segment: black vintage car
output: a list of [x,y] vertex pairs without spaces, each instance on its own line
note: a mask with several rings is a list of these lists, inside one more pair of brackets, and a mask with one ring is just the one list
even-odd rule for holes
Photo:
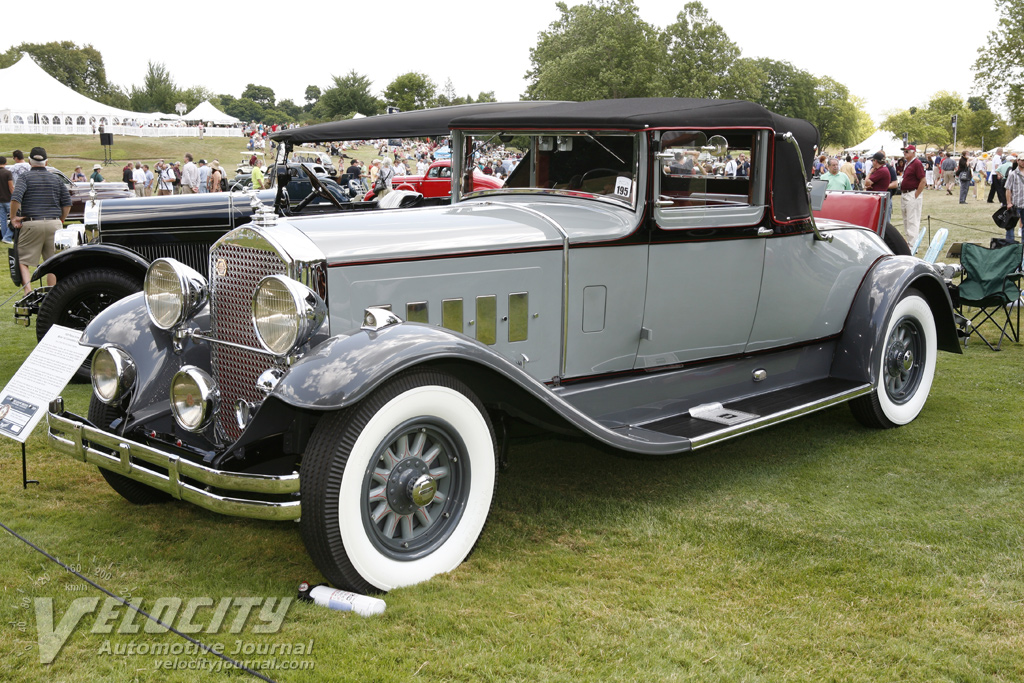
[[[353,201],[356,193],[342,176],[340,184],[319,173],[310,163],[284,163],[296,146],[306,142],[380,138],[398,135],[406,137],[448,134],[451,118],[476,112],[498,111],[517,106],[533,106],[537,103],[486,103],[335,122],[277,132],[278,161],[269,167],[266,174],[272,185],[269,190],[221,193],[104,200],[85,212],[86,228],[97,234],[90,244],[61,251],[40,265],[31,277],[34,282],[51,273],[58,279],[54,287],[40,287],[14,304],[15,322],[28,327],[34,314],[38,340],[55,324],[82,330],[95,315],[114,302],[140,289],[149,264],[158,257],[172,257],[208,276],[208,249],[219,237],[253,218],[253,206],[272,205],[279,216],[370,210],[382,207],[378,202]],[[405,208],[413,205],[447,203],[448,199],[424,199],[418,193],[397,193],[388,204],[394,208]],[[79,373],[79,379],[88,380],[87,364]]]

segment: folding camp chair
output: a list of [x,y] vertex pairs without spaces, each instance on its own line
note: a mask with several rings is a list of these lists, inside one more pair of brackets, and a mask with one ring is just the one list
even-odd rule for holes
[[[975,334],[993,350],[1000,350],[1003,336],[1019,343],[1020,319],[1020,306],[1016,306],[1016,326],[1011,316],[1010,305],[1018,300],[1021,294],[1019,286],[1024,255],[1024,245],[1015,244],[993,249],[964,242],[961,255],[964,278],[958,287],[960,313],[966,317],[964,306],[980,309],[970,318],[970,334]],[[990,320],[1001,331],[995,347],[979,331],[980,324]],[[1004,319],[1001,324],[997,318]]]
[[936,262],[940,252],[948,237],[948,229],[942,227],[935,234],[923,259],[925,261],[931,263]]

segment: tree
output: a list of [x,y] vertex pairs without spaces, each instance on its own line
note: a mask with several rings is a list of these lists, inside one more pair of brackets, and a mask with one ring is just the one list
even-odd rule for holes
[[531,67],[525,76],[529,81],[524,98],[535,100],[589,100],[607,98],[659,96],[666,92],[665,78],[666,51],[659,31],[640,19],[636,5],[630,0],[596,0],[569,8],[564,2],[555,3],[561,16],[540,34],[536,46],[530,50]]
[[815,90],[817,102],[812,116],[809,120],[817,127],[820,133],[822,147],[847,147],[861,141],[859,127],[860,119],[857,105],[851,100],[847,87],[828,77],[817,79],[817,85]]
[[1014,126],[1024,125],[1024,94],[1020,85],[1024,80],[1024,34],[1020,31],[1024,23],[1024,0],[995,0],[999,16],[997,29],[991,31],[978,49],[978,57],[973,67],[976,85],[983,89],[989,99],[1005,106],[1009,112],[1009,119]]
[[721,97],[731,65],[741,55],[738,46],[730,40],[722,27],[711,19],[700,1],[688,2],[677,16],[676,22],[666,28],[664,38],[668,56],[666,75],[670,95],[678,97],[701,97],[708,98]]
[[433,106],[436,99],[436,84],[425,74],[414,72],[409,72],[396,77],[387,87],[384,92],[385,99],[388,105],[396,106],[403,111],[417,110]]
[[380,113],[383,109],[381,102],[370,94],[372,83],[367,76],[359,74],[352,69],[345,77],[332,76],[333,85],[324,91],[311,111],[313,118],[320,120],[336,120],[350,117],[356,113],[368,116]]
[[262,121],[264,117],[264,108],[251,99],[245,98],[239,98],[233,100],[225,105],[223,111],[228,114],[237,118],[243,121]]
[[44,43],[24,43],[10,48],[0,56],[0,68],[6,68],[17,62],[22,52],[30,54],[41,68],[58,81],[77,92],[96,100],[106,102],[111,95],[123,94],[117,87],[107,81],[104,64],[101,53],[89,44],[80,47],[71,41],[54,42]]
[[305,104],[302,109],[306,112],[310,112],[316,104],[322,93],[321,89],[317,86],[313,85],[308,85],[304,93]]
[[818,80],[811,74],[801,70],[787,62],[762,58],[755,60],[755,64],[760,68],[764,75],[764,79],[761,85],[761,95],[756,102],[779,114],[813,121],[815,117],[815,109],[818,103]]
[[265,108],[275,107],[275,95],[273,90],[269,87],[248,83],[240,98],[248,99]]
[[920,108],[915,111],[905,110],[890,111],[879,127],[884,130],[888,130],[898,137],[906,133],[909,141],[922,145],[932,144],[943,148],[949,145],[952,139],[951,133],[942,123],[942,115],[925,108]]
[[289,119],[289,121],[295,120],[299,120],[304,112],[303,108],[298,106],[290,99],[284,99],[277,103],[276,110],[286,115]]
[[142,86],[132,86],[129,96],[132,110],[140,112],[156,112],[173,113],[175,104],[179,101],[178,94],[178,89],[168,71],[163,63],[148,61],[147,70]]
[[764,85],[767,79],[767,74],[758,60],[741,57],[732,62],[728,75],[721,87],[721,97],[729,99],[741,99],[759,103],[764,93]]

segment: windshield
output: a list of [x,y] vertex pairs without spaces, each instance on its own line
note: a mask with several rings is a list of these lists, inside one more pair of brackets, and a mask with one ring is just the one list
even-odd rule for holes
[[[498,192],[537,192],[591,197],[616,201],[634,207],[637,199],[638,155],[635,136],[630,134],[614,134],[579,132],[566,133],[504,134],[487,133],[466,135],[464,144],[463,189],[464,196]],[[498,187],[481,189],[479,181],[473,184],[468,183],[470,170],[486,173],[498,181]]]

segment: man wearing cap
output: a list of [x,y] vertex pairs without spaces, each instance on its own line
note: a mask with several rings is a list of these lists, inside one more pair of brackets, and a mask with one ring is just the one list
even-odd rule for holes
[[[17,249],[23,287],[26,294],[32,291],[30,280],[30,267],[35,268],[41,256],[49,259],[54,253],[54,233],[60,229],[70,210],[71,200],[68,188],[58,177],[46,170],[47,152],[41,147],[34,147],[29,154],[30,171],[22,176],[17,183],[11,196],[12,227],[18,232]],[[47,274],[47,284],[51,286],[57,282],[54,274]]]
[[908,244],[914,244],[918,236],[923,203],[923,191],[926,187],[925,178],[925,170],[921,161],[917,158],[915,145],[909,145],[903,149],[904,154],[905,166],[900,186],[901,192],[901,205],[903,216],[905,234]]
[[[871,158],[871,165],[872,171],[868,178],[864,181],[865,189],[878,192],[888,192],[892,178],[885,163],[886,159],[884,152],[878,151]],[[891,198],[886,211],[886,223],[890,223],[892,204]]]

